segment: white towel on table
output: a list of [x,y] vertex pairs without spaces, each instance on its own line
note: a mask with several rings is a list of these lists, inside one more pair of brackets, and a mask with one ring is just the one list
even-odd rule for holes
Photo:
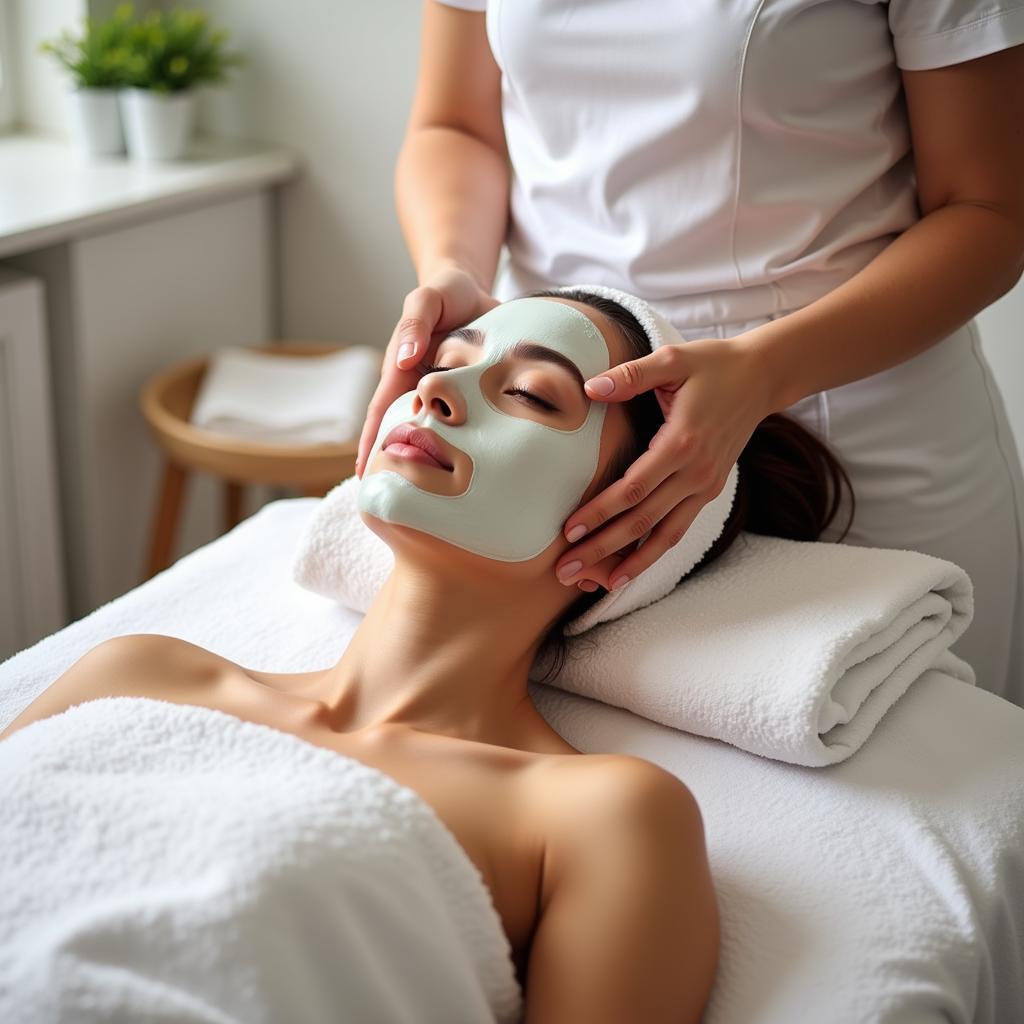
[[[975,672],[948,649],[971,623],[974,591],[968,575],[955,564],[920,552],[787,540],[742,532],[723,555],[657,602],[571,638],[566,665],[549,685],[629,710],[649,720],[698,735],[716,738],[763,756],[810,767],[840,762],[862,746],[882,716],[923,672],[936,667],[973,686]],[[392,550],[361,521],[354,478],[349,478],[321,500],[292,563],[293,579],[305,588],[365,614],[394,565]],[[541,679],[545,665],[538,665],[533,676]]]
[[0,1019],[7,1024],[42,1024],[172,1020],[181,1024],[334,1024],[449,1024],[518,1020],[523,1004],[507,938],[481,874],[446,826],[416,792],[352,758],[217,710],[142,698],[115,697],[86,702],[24,728],[0,743],[0,872]]
[[193,424],[204,429],[262,443],[335,443],[356,440],[364,422],[368,405],[379,380],[382,351],[369,346],[357,345],[326,355],[304,356],[266,353],[244,348],[224,348],[213,353],[196,398],[190,418]]

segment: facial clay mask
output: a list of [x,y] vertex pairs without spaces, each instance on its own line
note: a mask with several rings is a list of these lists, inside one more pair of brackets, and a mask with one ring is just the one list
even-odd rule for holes
[[[500,561],[525,561],[538,555],[560,535],[565,519],[574,511],[597,471],[605,404],[591,401],[584,422],[574,430],[563,430],[527,417],[499,410],[485,397],[481,378],[520,340],[540,344],[570,358],[586,380],[610,368],[608,349],[601,332],[583,312],[562,302],[543,298],[524,298],[504,302],[468,325],[485,333],[478,362],[444,371],[444,382],[459,392],[465,401],[466,419],[454,426],[437,419],[425,405],[414,415],[415,391],[401,395],[385,413],[359,491],[359,509],[384,521],[414,528],[476,554]],[[373,469],[373,461],[389,432],[402,422],[428,428],[472,459],[472,475],[466,492],[453,496],[423,490],[397,471]]]

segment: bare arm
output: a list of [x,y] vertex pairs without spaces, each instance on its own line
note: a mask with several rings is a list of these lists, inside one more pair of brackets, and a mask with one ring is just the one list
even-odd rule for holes
[[608,1024],[642,1020],[646,1024],[679,1024],[700,1021],[713,983],[719,952],[719,926],[717,904],[705,849],[703,827],[696,801],[678,778],[639,758],[618,757],[586,779],[587,791],[575,789],[563,812],[558,841],[550,845],[545,857],[542,908],[531,949],[527,975],[525,1024],[562,1024],[569,1021]]
[[902,234],[856,275],[827,295],[797,311],[748,333],[743,340],[761,349],[765,371],[774,380],[776,412],[806,396],[878,373],[929,349],[1011,288],[1024,271],[1024,121],[1024,45],[948,67],[903,73],[912,138],[922,219]]
[[470,271],[484,290],[490,292],[507,226],[509,173],[501,111],[500,73],[489,47],[483,12],[467,12],[427,0],[423,8],[420,63],[416,91],[395,174],[396,205],[401,226],[421,284],[441,266],[451,262]]

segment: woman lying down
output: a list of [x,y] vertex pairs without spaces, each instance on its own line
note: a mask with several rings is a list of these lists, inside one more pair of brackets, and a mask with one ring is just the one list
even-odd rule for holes
[[[359,488],[362,519],[395,553],[395,568],[336,664],[316,672],[269,673],[247,668],[179,639],[147,634],[116,637],[90,650],[9,726],[0,745],[0,778],[31,762],[29,738],[60,716],[69,724],[100,698],[143,698],[226,713],[235,724],[255,723],[265,738],[289,733],[296,765],[300,747],[405,787],[434,812],[479,874],[504,938],[505,961],[517,998],[488,1008],[494,1018],[554,1024],[697,1021],[708,1001],[719,954],[719,921],[699,809],[684,781],[635,756],[581,755],[545,722],[526,689],[535,660],[564,652],[563,628],[605,595],[564,587],[551,570],[568,545],[561,532],[567,515],[614,480],[645,450],[664,418],[651,392],[623,404],[590,402],[582,381],[652,350],[643,326],[621,304],[582,290],[526,295],[498,306],[444,340],[416,388],[393,403],[385,416]],[[711,563],[742,529],[814,541],[835,515],[841,467],[819,441],[792,420],[773,414],[759,426],[741,457],[736,497],[725,530],[699,566]],[[239,949],[244,925],[276,946],[271,955],[307,993],[327,991],[310,966],[316,949],[342,978],[374,928],[369,914],[344,946],[337,918],[357,914],[384,851],[360,866],[365,887],[332,907],[341,883],[328,872],[322,887],[310,886],[314,823],[305,822],[305,880],[217,943],[181,942],[196,953],[195,976],[201,980],[206,958]],[[124,848],[144,839],[131,822],[184,817],[204,825],[168,856],[185,864],[200,831],[220,835],[217,815],[202,811],[223,780],[195,775],[183,804],[163,776],[125,821],[85,821],[79,829],[120,835]],[[411,1016],[360,1003],[354,978],[346,978],[341,1004],[289,1008],[287,1020],[479,1020],[468,1004],[435,1012],[432,1001],[457,983],[434,974]],[[255,802],[227,801],[218,813],[274,814],[267,828],[251,827],[250,848],[286,831],[290,808],[307,798],[300,775],[260,775],[263,753],[250,756],[241,774],[265,787]],[[136,938],[90,948],[81,928],[68,943],[110,982],[132,951],[170,928],[160,916],[167,903],[213,906],[213,896],[183,886],[149,905]],[[173,997],[176,1020],[262,1019],[231,1008],[259,1004],[273,1020],[262,962],[249,979],[251,1004],[224,982]],[[393,873],[393,915],[419,919],[428,912],[413,902],[425,883],[401,890],[408,860]],[[81,974],[65,998],[75,1020],[90,1020],[88,1006],[114,1010],[113,995],[86,995]],[[182,764],[189,735],[209,751],[219,740],[182,717],[182,733],[166,737],[167,757]],[[414,980],[378,949],[365,970],[396,990]],[[68,777],[67,749],[50,750],[48,764],[60,766],[73,803],[85,799],[85,776]],[[10,802],[46,787],[24,771],[20,783],[0,783],[9,830]],[[146,983],[169,999],[165,966],[177,953],[160,946]],[[17,953],[0,953],[23,984],[35,968],[25,957],[34,940],[24,933]],[[440,925],[429,924],[412,962],[425,965],[444,939]],[[39,830],[38,869],[70,840]],[[105,906],[123,906],[142,883],[114,879]],[[101,760],[118,744],[116,734],[92,746],[89,756]],[[62,927],[60,915],[36,924],[36,935]],[[140,710],[146,702],[113,700],[108,707]],[[0,916],[24,911],[10,894]],[[194,919],[206,935],[213,926],[196,909]],[[68,744],[67,731],[52,736],[51,747]],[[234,822],[221,841],[231,843],[241,827]],[[140,746],[154,741],[139,725]],[[384,892],[371,913],[383,915]]]

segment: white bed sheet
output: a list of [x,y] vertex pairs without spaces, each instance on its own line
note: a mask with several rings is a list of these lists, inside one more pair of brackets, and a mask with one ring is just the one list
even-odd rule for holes
[[[566,739],[585,752],[623,752],[650,759],[683,778],[700,803],[722,917],[722,954],[706,1024],[760,1024],[963,1021],[996,1024],[1024,1021],[1024,709],[932,669],[912,684],[860,751],[836,766],[807,768],[764,759],[716,741],[659,726],[626,711],[544,686],[531,687],[541,711]],[[273,502],[224,537],[187,556],[162,574],[0,665],[0,729],[84,652],[110,636],[143,631],[178,636],[254,669],[300,672],[324,667],[339,658],[361,616],[302,589],[290,580],[289,565],[317,498]]]

